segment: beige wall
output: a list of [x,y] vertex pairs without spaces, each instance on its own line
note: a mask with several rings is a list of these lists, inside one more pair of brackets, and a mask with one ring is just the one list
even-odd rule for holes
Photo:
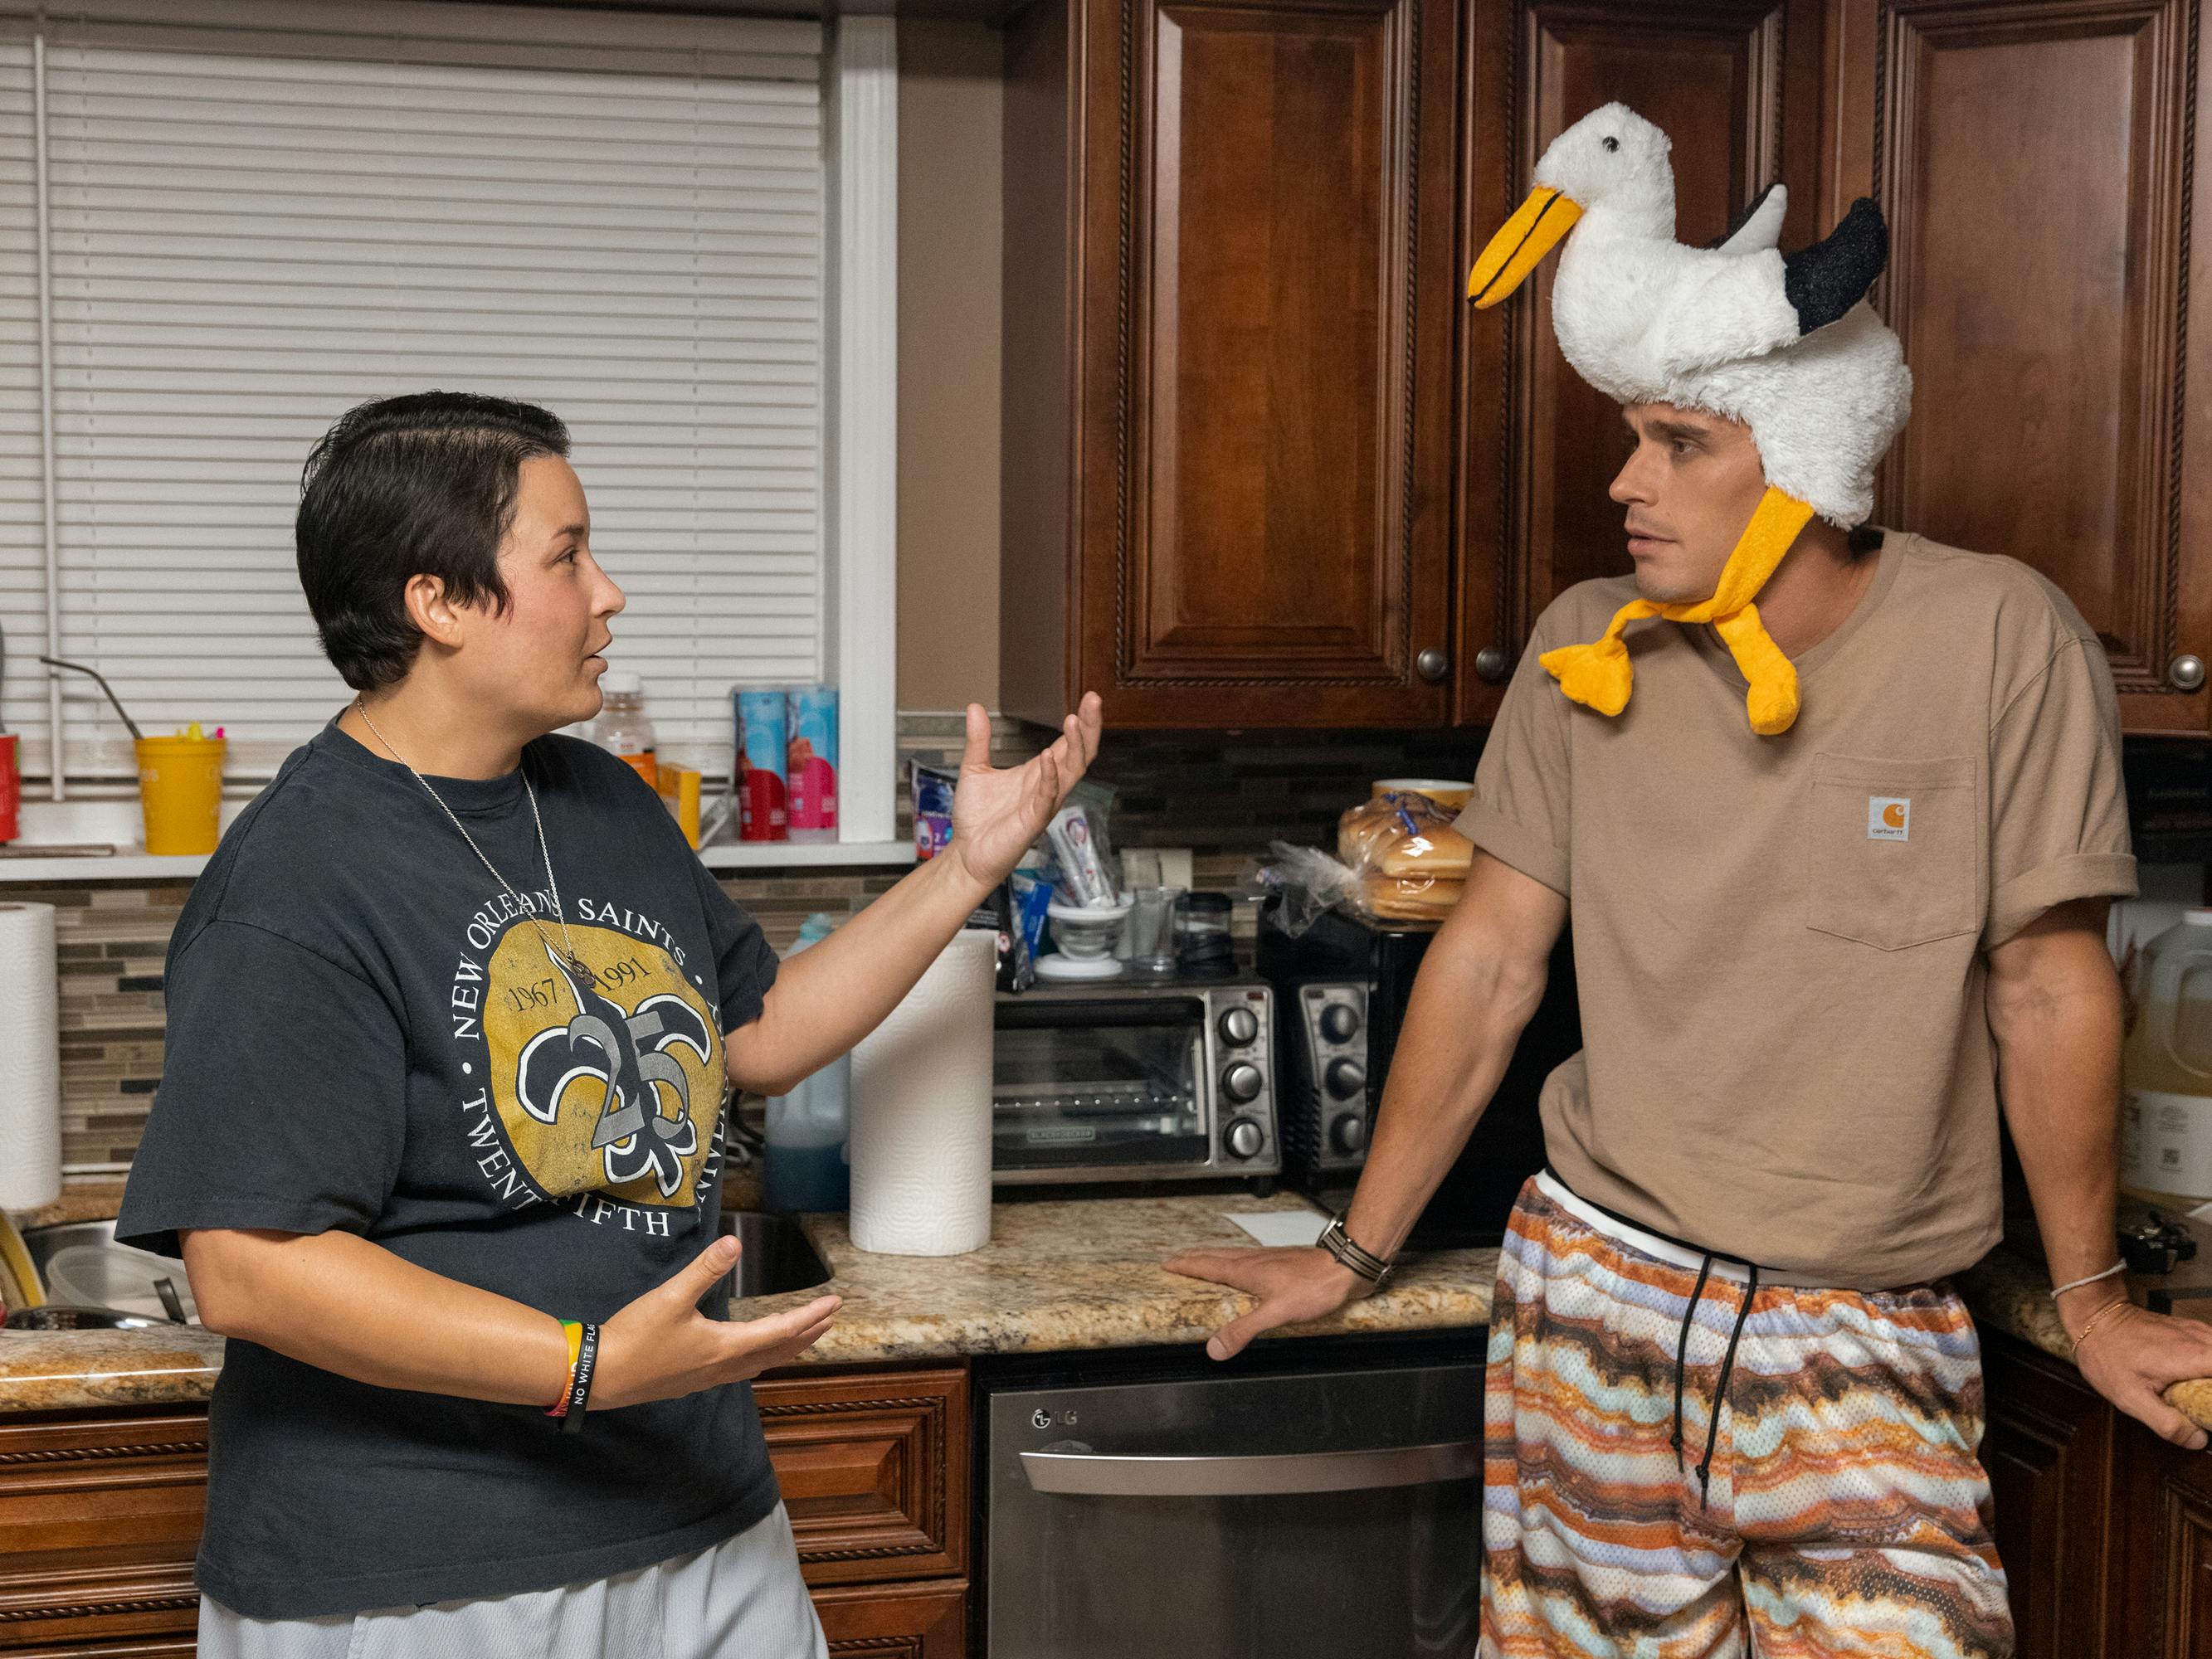
[[998,693],[1001,36],[977,24],[908,19],[899,24],[898,703],[905,710],[947,710],[975,700],[995,708]]

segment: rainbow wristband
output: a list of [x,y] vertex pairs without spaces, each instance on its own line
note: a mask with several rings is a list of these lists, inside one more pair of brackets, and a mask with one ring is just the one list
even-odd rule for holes
[[549,1417],[564,1418],[569,1407],[570,1391],[573,1387],[581,1345],[584,1328],[580,1322],[564,1321],[562,1325],[568,1347],[568,1373],[560,1398],[546,1413]]

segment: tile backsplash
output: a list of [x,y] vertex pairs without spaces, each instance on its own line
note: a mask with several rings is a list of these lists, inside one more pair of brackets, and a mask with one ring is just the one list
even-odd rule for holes
[[[1116,830],[1121,845],[1190,847],[1199,888],[1234,890],[1249,862],[1275,838],[1327,845],[1339,812],[1364,794],[1370,780],[1389,775],[1471,776],[1480,732],[1109,733],[1092,777],[1115,791]],[[9,897],[54,904],[58,925],[64,1162],[67,1172],[82,1176],[128,1166],[161,1075],[164,1023],[162,980],[165,951],[190,884],[88,883],[47,887],[10,887]],[[899,870],[800,869],[725,875],[724,888],[757,918],[778,950],[789,946],[807,914],[852,915],[900,878]],[[929,764],[956,766],[963,744],[959,714],[910,714],[901,715],[901,750]],[[1054,734],[1002,719],[994,723],[994,758],[1004,765],[1024,758]],[[902,780],[901,825],[908,823]]]

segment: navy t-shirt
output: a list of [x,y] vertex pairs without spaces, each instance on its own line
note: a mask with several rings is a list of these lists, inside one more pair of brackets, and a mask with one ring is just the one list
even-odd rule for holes
[[[431,782],[521,898],[511,897],[416,778],[332,726],[297,752],[228,833],[186,904],[168,950],[164,1077],[126,1188],[118,1232],[125,1241],[173,1255],[179,1229],[349,1230],[425,1268],[568,1319],[602,1322],[695,1257],[716,1235],[726,1082],[722,1034],[757,1017],[777,964],[760,931],[707,873],[656,794],[618,758],[562,736],[530,743],[516,775]],[[540,1589],[633,1570],[731,1538],[772,1510],[778,1496],[748,1386],[595,1413],[572,1436],[540,1408],[372,1387],[234,1339],[213,1396],[206,1522],[197,1577],[204,1593],[250,1618],[294,1618]],[[570,936],[597,983],[580,982],[549,951],[531,915],[562,944],[523,776],[535,787]]]

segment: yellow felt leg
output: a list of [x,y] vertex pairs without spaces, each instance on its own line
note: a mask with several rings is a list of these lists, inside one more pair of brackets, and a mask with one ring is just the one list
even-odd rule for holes
[[1556,648],[1539,659],[1570,699],[1611,717],[1625,709],[1632,691],[1632,668],[1622,635],[1629,621],[1656,616],[1685,624],[1713,623],[1748,682],[1747,714],[1753,732],[1765,737],[1789,731],[1800,710],[1799,688],[1795,667],[1765,631],[1753,600],[1814,514],[1811,506],[1769,486],[1729,556],[1712,597],[1695,603],[1663,605],[1638,599],[1620,609],[1598,641]]
[[1714,624],[1748,683],[1747,709],[1753,731],[1762,736],[1779,735],[1791,727],[1801,706],[1796,667],[1764,629],[1755,605],[1747,605],[1740,611],[1717,620]]
[[1743,609],[1754,599],[1814,514],[1811,506],[1770,486],[1765,491],[1725,566],[1713,597],[1705,603],[1709,614],[1696,620],[1714,620]]
[[1563,695],[1607,716],[1618,715],[1628,702],[1632,689],[1632,669],[1622,635],[1628,622],[1658,614],[1658,607],[1641,599],[1630,602],[1618,611],[1599,641],[1559,647],[1540,655],[1540,664],[1559,681]]

